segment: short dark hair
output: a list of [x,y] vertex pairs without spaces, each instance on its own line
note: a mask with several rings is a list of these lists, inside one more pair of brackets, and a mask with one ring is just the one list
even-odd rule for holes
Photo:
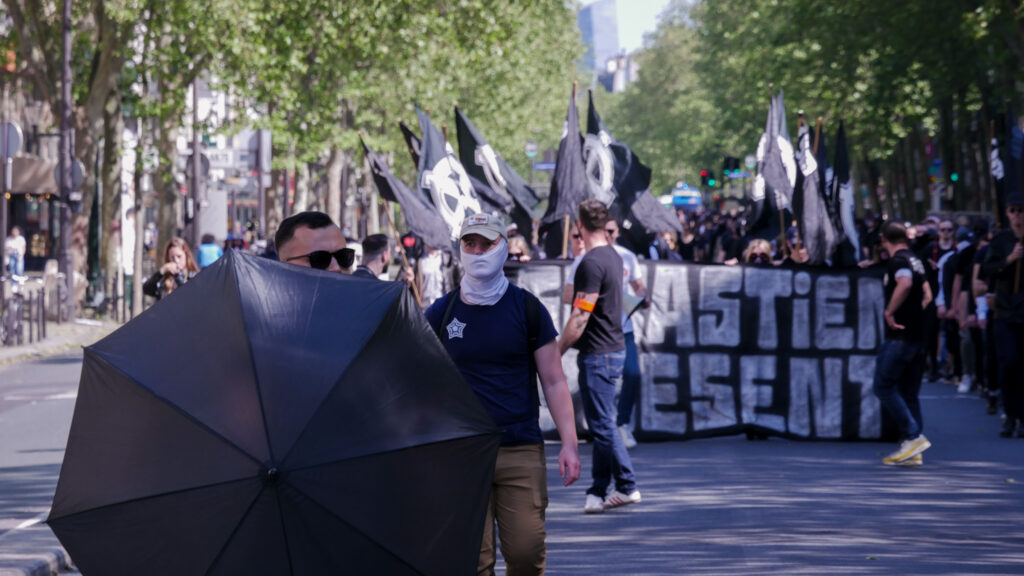
[[895,221],[888,221],[883,226],[881,230],[882,234],[886,241],[891,244],[906,243],[908,239],[906,227],[901,222]]
[[282,221],[279,226],[274,237],[274,245],[279,249],[285,244],[293,238],[296,229],[300,227],[306,227],[310,229],[318,229],[333,225],[333,221],[327,214],[316,211],[306,211],[291,216]]
[[578,209],[579,219],[584,228],[590,231],[603,231],[605,225],[609,219],[609,214],[608,209],[604,203],[594,198],[590,198],[581,202]]
[[384,234],[373,234],[368,236],[361,242],[363,255],[362,258],[364,263],[378,257],[387,251],[389,244],[389,238]]
[[201,244],[210,244],[215,243],[215,235],[208,233],[202,235],[201,240]]

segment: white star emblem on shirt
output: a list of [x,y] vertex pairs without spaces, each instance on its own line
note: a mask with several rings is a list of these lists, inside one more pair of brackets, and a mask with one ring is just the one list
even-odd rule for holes
[[456,319],[458,318],[453,318],[452,322],[447,326],[448,335],[449,339],[459,338],[463,338],[463,330],[467,324],[461,322]]

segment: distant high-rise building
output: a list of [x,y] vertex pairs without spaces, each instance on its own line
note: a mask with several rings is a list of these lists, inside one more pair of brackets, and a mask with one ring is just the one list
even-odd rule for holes
[[587,49],[583,58],[582,67],[596,76],[605,71],[605,65],[608,60],[618,55],[620,51],[617,24],[616,0],[598,0],[580,9],[578,16],[578,25],[581,31],[582,39]]

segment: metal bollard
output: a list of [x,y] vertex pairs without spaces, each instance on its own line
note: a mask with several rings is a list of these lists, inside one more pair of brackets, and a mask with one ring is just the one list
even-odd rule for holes
[[45,288],[40,288],[40,305],[39,309],[40,325],[40,333],[42,334],[42,338],[46,338],[47,332],[46,326],[47,320],[45,302],[46,304],[46,297]]
[[28,340],[29,344],[33,344],[35,342],[34,321],[33,323],[35,300],[35,293],[30,291],[28,297],[28,319],[29,333]]

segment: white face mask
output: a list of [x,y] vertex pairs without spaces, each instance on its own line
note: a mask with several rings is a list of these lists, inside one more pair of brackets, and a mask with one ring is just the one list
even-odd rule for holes
[[502,237],[497,245],[484,254],[474,255],[463,252],[460,257],[465,273],[461,281],[460,288],[463,299],[468,303],[476,305],[493,305],[503,296],[508,286],[508,281],[503,272],[503,267],[508,255],[508,244]]

